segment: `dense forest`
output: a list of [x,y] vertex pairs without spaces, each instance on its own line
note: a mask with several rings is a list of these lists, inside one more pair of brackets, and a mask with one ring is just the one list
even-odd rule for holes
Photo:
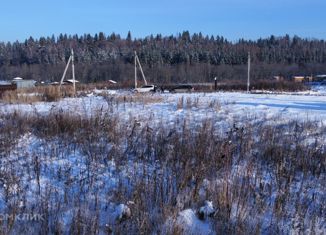
[[296,36],[292,37],[288,35],[280,37],[271,36],[265,39],[251,40],[241,39],[235,42],[230,41],[220,36],[206,36],[199,33],[191,34],[187,31],[173,36],[152,35],[144,38],[133,38],[130,31],[125,38],[117,34],[106,35],[101,32],[97,34],[71,35],[61,34],[57,37],[43,37],[36,39],[31,37],[23,42],[0,42],[0,80],[8,80],[18,76],[28,79],[34,79],[40,81],[59,81],[66,63],[69,57],[71,47],[75,52],[76,78],[84,82],[93,82],[111,79],[125,83],[132,82],[133,72],[133,50],[137,51],[145,73],[151,82],[160,83],[167,83],[204,82],[211,81],[215,76],[222,80],[246,80],[246,67],[248,52],[251,52],[252,64],[252,79],[268,79],[276,75],[287,77],[294,75],[305,75],[326,73],[326,44],[325,40],[305,39]]

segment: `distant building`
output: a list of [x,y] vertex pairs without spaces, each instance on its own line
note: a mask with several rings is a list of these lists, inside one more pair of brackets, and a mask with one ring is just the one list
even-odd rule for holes
[[8,81],[0,81],[0,86],[11,85],[12,83]]
[[12,90],[16,90],[17,86],[8,81],[0,81],[0,96],[1,96],[3,92]]
[[12,90],[20,89],[25,88],[31,88],[35,87],[36,81],[32,80],[24,80],[24,79],[20,77],[16,77],[11,81],[0,81],[0,91],[1,93],[5,91]]
[[309,82],[313,82],[313,76],[293,76],[293,81],[298,83]]
[[56,82],[51,82],[48,84],[56,86],[59,85],[59,82],[55,81]]
[[293,76],[293,81],[297,83],[301,83],[305,81],[305,76]]
[[32,80],[26,80],[22,78],[18,77],[17,77],[12,80],[12,84],[15,84],[17,88],[18,89],[27,88],[31,88],[35,87],[36,81]]
[[284,77],[282,76],[274,76],[274,78],[273,76],[274,80],[279,81],[277,82],[284,81]]

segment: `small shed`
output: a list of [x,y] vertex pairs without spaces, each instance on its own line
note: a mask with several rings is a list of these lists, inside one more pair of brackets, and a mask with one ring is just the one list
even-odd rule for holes
[[301,83],[304,82],[305,78],[304,76],[294,76],[293,79],[293,81],[297,83]]
[[32,80],[26,80],[22,78],[18,77],[17,77],[12,80],[12,84],[15,84],[17,87],[17,89],[27,88],[31,88],[35,87],[36,81]]

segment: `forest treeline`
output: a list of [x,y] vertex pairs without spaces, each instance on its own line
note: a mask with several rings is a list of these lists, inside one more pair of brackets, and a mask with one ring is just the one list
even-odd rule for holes
[[121,82],[132,82],[134,70],[133,65],[134,51],[137,51],[145,73],[151,82],[160,83],[167,83],[204,82],[211,81],[215,77],[221,80],[246,80],[246,67],[248,52],[251,53],[253,79],[268,79],[276,75],[287,77],[294,75],[305,75],[326,73],[326,41],[316,39],[304,39],[297,36],[291,37],[287,35],[280,37],[272,36],[268,38],[255,40],[247,40],[241,39],[235,42],[230,41],[221,36],[207,36],[200,33],[190,34],[187,30],[180,34],[171,36],[153,35],[143,38],[133,38],[130,32],[124,37],[114,33],[107,35],[103,32],[93,35],[88,34],[80,35],[71,35],[61,34],[57,37],[43,37],[36,39],[31,37],[23,42],[0,42],[0,80],[8,80],[18,76],[28,79],[34,79],[40,81],[59,81],[66,63],[70,55],[70,49],[73,48],[75,53],[76,79],[85,82],[93,82],[111,79]]

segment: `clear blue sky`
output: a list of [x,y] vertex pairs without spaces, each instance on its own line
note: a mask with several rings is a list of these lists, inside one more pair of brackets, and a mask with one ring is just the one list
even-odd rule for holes
[[57,0],[53,1],[47,0],[19,0],[14,1],[6,0],[1,2],[0,27],[0,41],[21,41],[31,36],[35,37],[57,35],[61,33],[73,34],[94,33],[102,31],[108,35],[115,31],[125,38],[129,29],[134,37],[142,37],[152,34],[160,33],[164,35],[169,35],[188,30],[192,33],[197,32],[212,35],[220,35],[232,40],[236,40],[240,38],[253,39],[270,36],[271,34],[279,36],[287,34],[311,38],[326,39],[326,0],[137,0]]

